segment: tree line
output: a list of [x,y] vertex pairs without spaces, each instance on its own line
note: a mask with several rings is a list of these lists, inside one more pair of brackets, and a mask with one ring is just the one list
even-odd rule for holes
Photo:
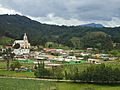
[[82,82],[86,82],[90,83],[88,82],[103,83],[117,83],[117,80],[119,83],[120,79],[120,69],[118,68],[113,68],[110,66],[104,65],[106,64],[95,65],[91,65],[87,68],[81,72],[77,67],[73,67],[70,71],[66,70],[62,70],[62,68],[60,67],[55,69],[55,68],[51,70],[45,69],[43,65],[45,64],[39,64],[39,65],[36,71],[35,72],[35,76],[39,78],[51,78],[58,79],[73,80],[74,82],[78,81]]

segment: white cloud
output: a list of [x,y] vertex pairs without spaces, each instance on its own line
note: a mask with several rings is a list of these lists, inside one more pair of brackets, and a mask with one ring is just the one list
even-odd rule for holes
[[[11,8],[3,6],[0,4],[0,14],[15,14],[24,15],[34,20],[38,21],[42,23],[50,24],[63,25],[68,25],[66,26],[74,25],[78,25],[92,23],[98,23],[102,24],[107,27],[111,27],[120,26],[120,17],[116,17],[111,16],[111,20],[104,20],[100,19],[102,20],[98,19],[97,21],[97,19],[95,20],[91,20],[87,19],[89,20],[84,20],[80,18],[76,18],[72,17],[67,18],[62,16],[60,16],[53,12],[51,13],[49,13],[44,16],[37,16],[39,17],[28,15],[30,14],[23,14],[20,12]],[[75,3],[76,2],[72,3],[75,4]],[[70,10],[73,11],[75,10]],[[78,15],[77,13],[76,16]],[[117,16],[117,12],[116,15]],[[74,14],[73,16],[75,16]]]
[[0,14],[17,14],[22,15],[22,13],[15,11],[15,10],[4,7],[1,5],[0,6]]
[[35,17],[44,17],[50,13],[55,13],[56,16],[61,17],[67,19],[73,18],[79,20],[87,21],[94,20],[105,20],[109,21],[112,20],[112,17],[120,17],[120,0],[103,0],[105,1],[97,0],[0,0],[0,3],[4,6],[5,6],[9,7],[17,11],[21,12],[25,15],[29,15]]
[[101,21],[101,23],[107,27],[119,27],[120,25],[120,18],[114,17],[113,16],[111,21]]
[[62,25],[72,26],[70,25],[79,25],[83,24],[88,23],[86,20],[86,22],[75,19],[71,18],[69,19],[65,19],[61,17],[56,16],[52,13],[50,14],[49,14],[45,17],[35,17],[27,16],[30,18],[37,21],[48,24]]
[[63,17],[54,16],[56,15],[52,13],[50,14],[49,14],[45,17],[35,17],[27,16],[33,20],[39,21],[39,22],[48,24],[63,25],[71,26],[72,25],[79,25],[92,23],[96,23],[104,25],[106,27],[116,27],[120,26],[120,19],[115,17],[113,17],[111,21],[97,20],[89,21],[85,21],[72,18],[68,19],[62,18]]

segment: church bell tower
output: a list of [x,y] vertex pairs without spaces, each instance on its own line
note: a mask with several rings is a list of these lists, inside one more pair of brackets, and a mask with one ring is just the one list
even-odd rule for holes
[[29,47],[28,39],[26,33],[24,33],[24,38],[23,36],[24,44],[24,49],[28,49]]

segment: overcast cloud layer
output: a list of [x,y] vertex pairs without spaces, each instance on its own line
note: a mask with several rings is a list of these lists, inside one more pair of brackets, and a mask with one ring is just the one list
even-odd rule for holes
[[16,13],[21,15],[25,15],[31,18],[32,19],[39,21],[43,23],[51,24],[66,25],[78,25],[88,23],[98,23],[102,24],[106,26],[112,26],[110,27],[120,26],[120,0],[83,0],[0,0],[0,14],[16,14]]

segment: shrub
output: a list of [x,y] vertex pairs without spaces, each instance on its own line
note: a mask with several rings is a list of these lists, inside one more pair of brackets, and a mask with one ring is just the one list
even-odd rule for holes
[[21,65],[18,61],[13,62],[10,66],[11,70],[13,70],[14,72],[15,68],[19,68],[18,69],[22,66]]
[[39,78],[49,77],[50,75],[50,71],[46,69],[45,70],[44,63],[40,64],[38,62],[38,66],[37,69],[34,73],[35,76]]

